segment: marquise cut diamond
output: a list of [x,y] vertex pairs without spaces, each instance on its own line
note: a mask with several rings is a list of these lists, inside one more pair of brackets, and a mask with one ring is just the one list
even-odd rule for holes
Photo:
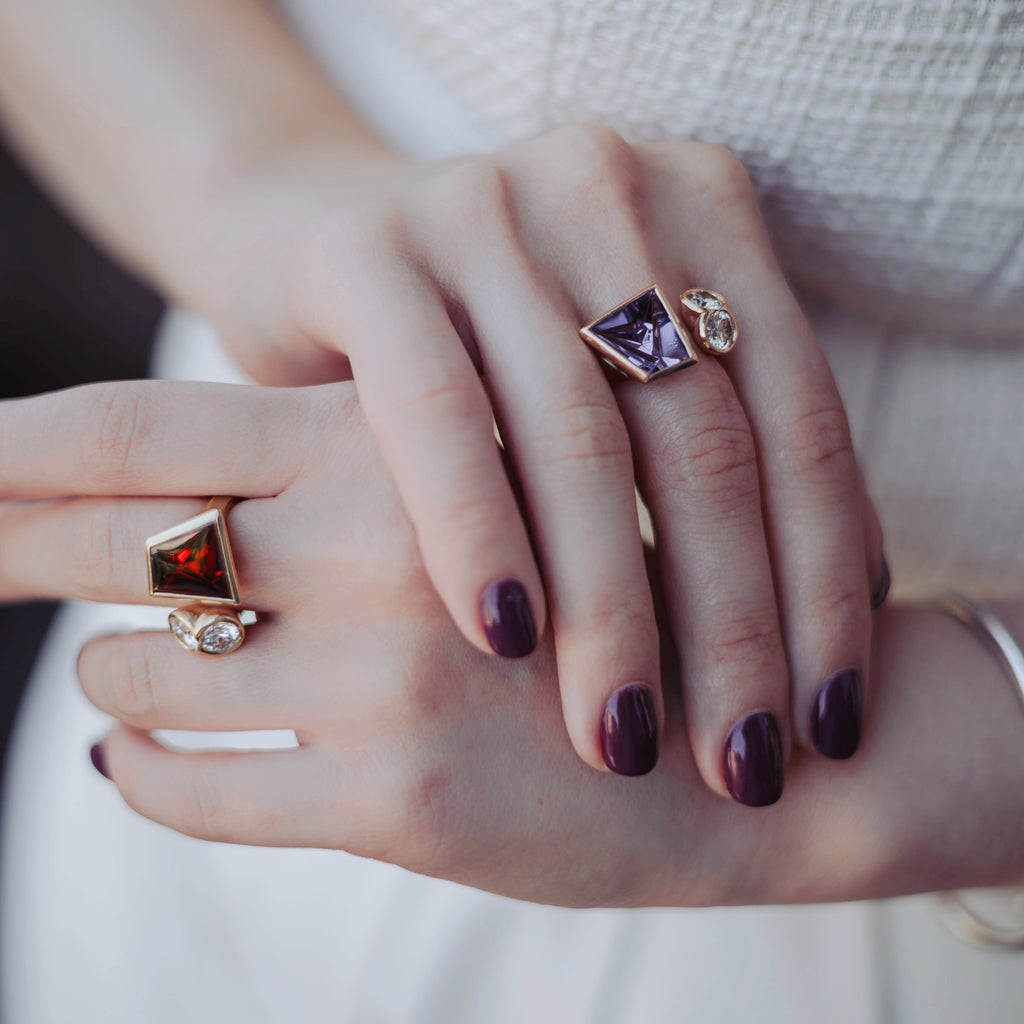
[[704,289],[690,289],[682,295],[683,303],[696,311],[703,310],[715,310],[722,309],[725,305],[724,300],[717,293]]
[[199,642],[193,633],[181,620],[172,615],[169,620],[170,629],[178,641],[187,649],[191,651],[196,651],[199,647]]

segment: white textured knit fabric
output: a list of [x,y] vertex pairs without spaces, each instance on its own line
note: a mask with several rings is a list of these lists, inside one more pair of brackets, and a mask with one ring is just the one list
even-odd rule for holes
[[[1024,589],[1024,85],[1024,0],[375,0],[282,0],[297,28],[345,93],[397,144],[429,158],[461,148],[487,149],[564,124],[593,120],[615,127],[629,139],[696,138],[726,144],[741,157],[753,180],[775,243],[805,298],[846,400],[860,458],[883,519],[897,593],[914,597],[954,585],[1002,595]],[[427,67],[447,117],[418,119],[421,97],[406,94],[393,64],[368,70],[377,80],[371,97],[357,87],[366,58],[346,39],[344,10],[363,4],[388,24],[410,65]]]
[[451,94],[481,122],[510,140],[570,122],[595,121],[615,127],[629,139],[696,138],[725,144],[743,158],[783,257],[795,273],[849,288],[859,300],[970,307],[1010,330],[1024,310],[1024,4],[1012,0],[499,0],[370,0],[425,59]]

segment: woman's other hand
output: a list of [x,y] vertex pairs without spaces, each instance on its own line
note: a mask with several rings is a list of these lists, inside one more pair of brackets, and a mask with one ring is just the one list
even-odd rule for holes
[[[262,613],[239,651],[219,658],[189,654],[165,631],[97,638],[82,651],[78,671],[91,701],[121,721],[101,744],[108,772],[130,806],[159,823],[205,839],[241,843],[338,848],[524,899],[571,905],[656,905],[808,901],[855,898],[1019,879],[1024,826],[1024,718],[997,664],[969,633],[944,616],[904,609],[882,613],[875,643],[876,698],[861,757],[842,763],[798,752],[791,763],[786,800],[756,817],[704,788],[685,738],[670,641],[665,637],[667,740],[659,765],[647,778],[628,780],[590,771],[573,753],[563,726],[551,639],[529,660],[492,659],[464,642],[429,582],[412,527],[349,385],[272,389],[148,382],[97,386],[0,404],[0,597],[44,596],[140,603],[147,592],[145,538],[200,510],[203,501],[181,495],[229,491],[246,498],[227,515],[245,604]],[[292,750],[248,753],[171,751],[147,735],[154,729],[233,730],[294,728],[299,746]],[[1007,611],[1011,626],[1024,631],[1024,605]]]
[[[351,368],[363,407],[414,525],[428,574],[461,631],[480,650],[514,657],[529,654],[550,615],[567,730],[578,753],[590,766],[639,775],[654,766],[663,717],[656,631],[635,506],[634,480],[652,513],[674,641],[680,653],[688,735],[702,776],[714,790],[752,805],[778,800],[791,737],[834,758],[850,757],[858,746],[869,652],[871,595],[884,576],[881,531],[860,479],[843,408],[825,360],[774,258],[749,181],[738,160],[722,148],[694,143],[630,146],[609,129],[579,125],[489,155],[396,169],[343,190],[325,152],[271,166],[227,192],[209,226],[219,272],[207,304],[241,362],[263,381],[297,383],[334,378]],[[702,353],[697,365],[647,385],[611,380],[577,334],[579,326],[655,281],[673,301],[688,286],[707,286],[726,296],[741,325],[742,341],[722,362]],[[525,504],[525,522],[493,436],[496,419]]]

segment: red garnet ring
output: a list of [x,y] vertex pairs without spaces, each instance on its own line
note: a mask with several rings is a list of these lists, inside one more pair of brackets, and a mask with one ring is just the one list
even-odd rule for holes
[[170,630],[183,648],[197,653],[224,654],[236,650],[244,640],[245,631],[235,610],[240,602],[238,581],[225,520],[226,512],[237,499],[230,497],[213,497],[202,513],[147,539],[149,592],[152,597],[183,599],[191,603],[172,612],[169,617]]

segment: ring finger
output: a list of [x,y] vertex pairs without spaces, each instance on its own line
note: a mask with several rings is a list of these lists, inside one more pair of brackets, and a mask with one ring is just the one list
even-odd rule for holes
[[225,731],[298,728],[316,718],[312,710],[304,715],[302,690],[280,685],[288,676],[273,656],[281,644],[282,621],[264,622],[250,632],[242,649],[223,657],[197,656],[184,650],[166,630],[97,637],[82,648],[78,663],[79,680],[87,698],[98,708],[125,723],[144,730],[165,729]]
[[[0,600],[23,600],[37,598],[90,600],[98,602],[169,605],[168,599],[150,597],[147,571],[146,538],[197,514],[205,504],[199,499],[161,498],[86,498],[0,503]],[[281,574],[273,556],[274,546],[263,536],[265,525],[259,500],[240,502],[228,514],[229,531],[244,607],[267,611],[275,607]]]

